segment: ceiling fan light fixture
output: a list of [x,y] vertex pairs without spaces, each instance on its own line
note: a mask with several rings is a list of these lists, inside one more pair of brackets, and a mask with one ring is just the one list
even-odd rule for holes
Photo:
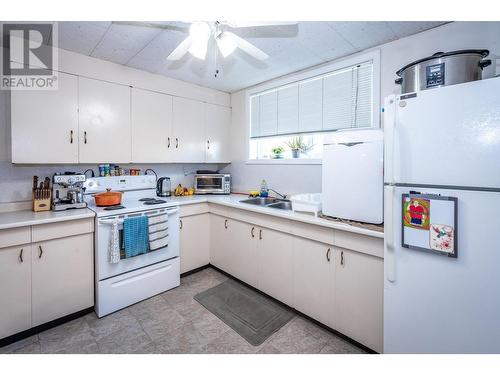
[[237,48],[237,44],[231,36],[223,32],[216,39],[217,45],[223,57],[225,58],[231,54]]
[[201,59],[205,59],[207,51],[209,37],[210,39],[211,32],[210,28],[208,24],[204,22],[193,22],[190,27],[189,32],[192,42],[189,51],[194,57]]

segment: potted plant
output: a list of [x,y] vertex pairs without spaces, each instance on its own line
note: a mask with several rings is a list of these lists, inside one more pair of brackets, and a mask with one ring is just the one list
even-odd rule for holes
[[277,146],[272,148],[273,156],[274,159],[281,159],[283,158],[283,154],[285,150],[282,146]]
[[300,153],[306,153],[311,150],[314,146],[315,145],[311,142],[310,141],[307,145],[303,140],[303,136],[299,136],[295,137],[284,143],[291,149],[293,158],[298,158],[300,157]]

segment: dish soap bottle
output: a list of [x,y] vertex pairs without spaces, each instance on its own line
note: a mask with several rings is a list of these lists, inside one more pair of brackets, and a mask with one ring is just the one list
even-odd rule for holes
[[263,179],[261,183],[260,196],[261,197],[268,197],[268,186],[266,180]]

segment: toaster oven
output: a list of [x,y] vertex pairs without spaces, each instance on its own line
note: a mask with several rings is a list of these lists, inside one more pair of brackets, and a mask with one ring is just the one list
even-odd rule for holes
[[195,174],[195,178],[194,185],[196,194],[230,194],[231,190],[231,176],[228,174]]

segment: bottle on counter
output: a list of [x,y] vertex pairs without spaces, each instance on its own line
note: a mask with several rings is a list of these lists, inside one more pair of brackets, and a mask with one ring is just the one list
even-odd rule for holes
[[268,192],[268,187],[267,183],[265,179],[263,179],[261,183],[260,196],[261,197],[268,197],[269,191]]

